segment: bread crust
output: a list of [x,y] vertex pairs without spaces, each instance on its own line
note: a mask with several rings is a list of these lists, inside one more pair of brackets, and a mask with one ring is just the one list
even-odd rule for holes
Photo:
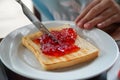
[[[93,45],[79,36],[77,36],[77,38],[75,42],[76,45],[80,47],[80,50],[79,51],[64,55],[64,56],[59,57],[55,57],[44,55],[40,49],[40,45],[35,44],[32,40],[36,38],[41,36],[42,34],[41,32],[38,32],[31,34],[23,37],[22,40],[22,44],[26,47],[31,51],[32,51],[32,52],[40,63],[42,65],[43,69],[48,70],[52,70],[66,67],[71,66],[76,64],[80,64],[81,63],[90,61],[96,58],[97,56],[98,58],[99,53],[99,49],[97,48]],[[69,27],[69,25],[62,25],[64,26],[50,28],[49,30],[58,30]]]

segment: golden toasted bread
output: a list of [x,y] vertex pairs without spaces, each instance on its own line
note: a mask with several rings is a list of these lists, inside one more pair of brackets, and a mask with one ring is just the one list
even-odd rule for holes
[[[76,64],[80,64],[81,63],[90,61],[94,59],[99,55],[99,51],[98,48],[97,48],[89,42],[85,40],[84,39],[77,35],[77,40],[76,38],[75,45],[76,45],[81,48],[79,49],[81,50],[79,50],[75,52],[70,53],[60,57],[56,57],[48,56],[42,53],[42,51],[40,49],[40,45],[35,44],[32,40],[36,38],[41,36],[42,34],[41,32],[38,32],[31,34],[23,37],[22,40],[23,45],[29,49],[31,52],[32,50],[32,52],[40,63],[42,65],[43,69],[48,70],[58,69],[61,68],[71,66]],[[71,26],[67,25],[62,25],[64,26],[54,27],[53,27],[48,30],[60,30],[64,28],[68,28]]]

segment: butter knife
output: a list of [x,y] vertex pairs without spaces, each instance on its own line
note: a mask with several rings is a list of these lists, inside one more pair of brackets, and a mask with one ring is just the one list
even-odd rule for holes
[[59,42],[58,41],[49,31],[37,18],[29,9],[21,0],[15,0],[21,5],[23,12],[27,17],[35,26],[37,28],[41,31],[44,33],[42,34],[48,34],[55,42]]

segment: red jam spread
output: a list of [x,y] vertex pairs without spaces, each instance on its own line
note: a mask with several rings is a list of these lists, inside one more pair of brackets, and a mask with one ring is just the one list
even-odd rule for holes
[[66,54],[70,54],[70,53],[78,51],[80,48],[74,44],[77,37],[77,35],[75,31],[71,28],[65,28],[59,31],[51,31],[51,33],[59,42],[58,43],[53,40],[49,35],[45,34],[43,35],[39,38],[33,40],[36,44],[40,44],[41,45],[41,49],[43,53],[43,54],[51,56],[58,57],[62,56]]

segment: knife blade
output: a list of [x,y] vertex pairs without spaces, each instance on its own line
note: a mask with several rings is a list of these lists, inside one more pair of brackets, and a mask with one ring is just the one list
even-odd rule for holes
[[34,24],[36,28],[43,32],[43,34],[47,34],[56,42],[57,42],[59,41],[55,38],[56,37],[52,35],[49,31],[37,18],[29,9],[21,0],[16,0],[21,6],[24,14],[25,14],[30,21]]

